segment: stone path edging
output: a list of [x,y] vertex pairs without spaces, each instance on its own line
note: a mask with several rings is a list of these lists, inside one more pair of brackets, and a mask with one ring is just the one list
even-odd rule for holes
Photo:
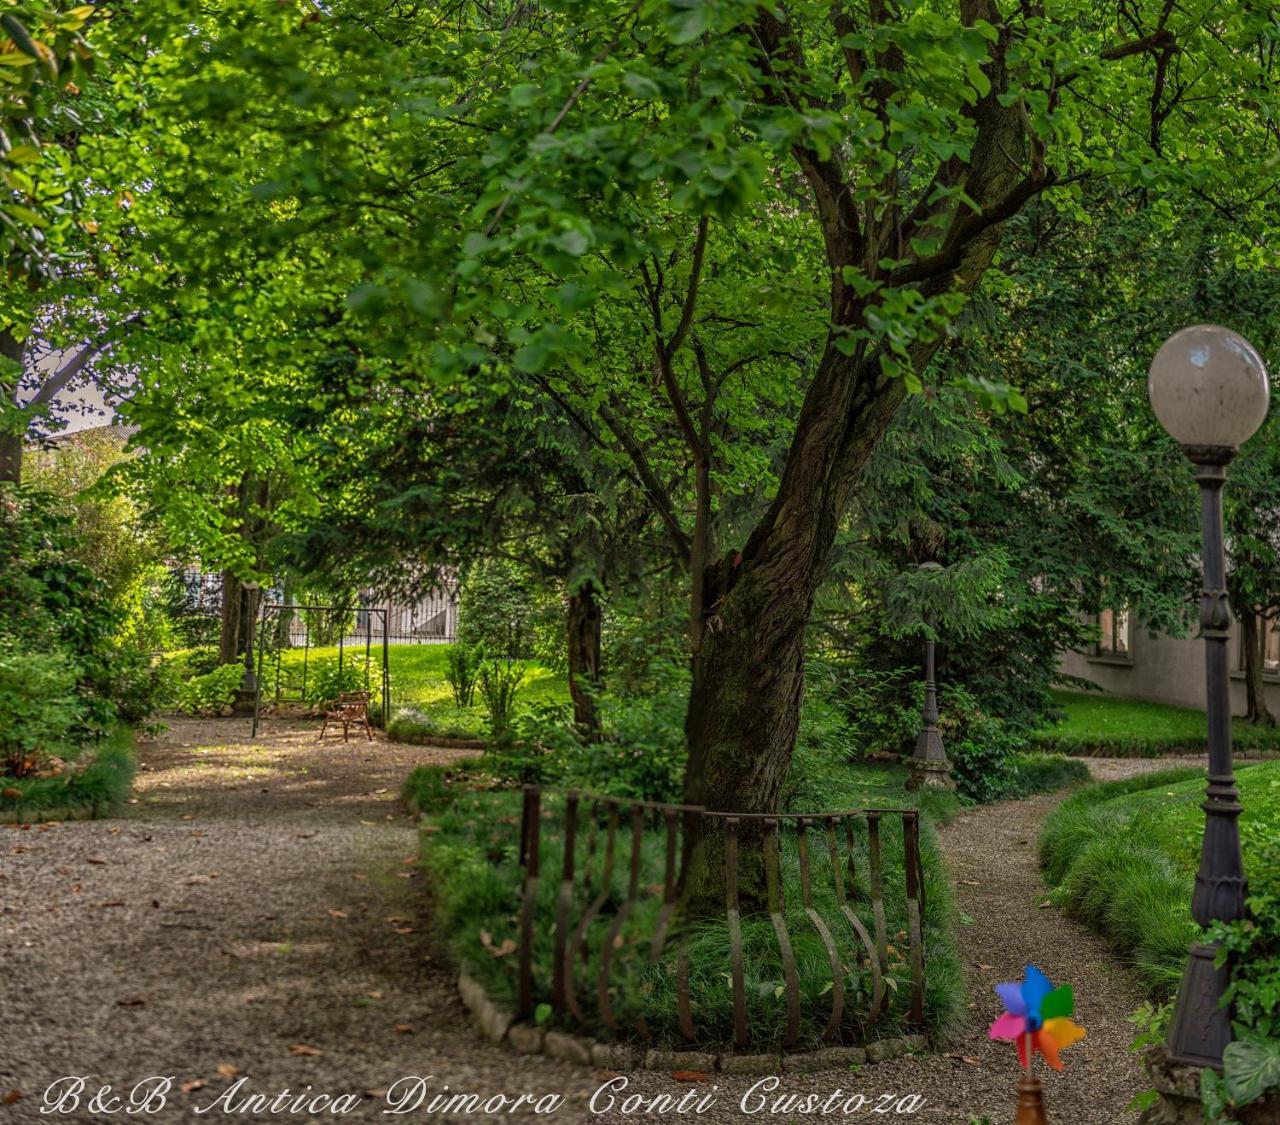
[[686,1071],[748,1075],[775,1075],[783,1073],[807,1073],[889,1061],[929,1047],[926,1035],[918,1034],[872,1041],[865,1047],[832,1047],[806,1052],[739,1055],[732,1053],[663,1050],[595,1041],[518,1022],[513,1013],[494,1002],[479,983],[463,969],[458,976],[457,989],[477,1028],[494,1044],[504,1045],[521,1054],[539,1054],[570,1063],[620,1071],[646,1070],[659,1072]]

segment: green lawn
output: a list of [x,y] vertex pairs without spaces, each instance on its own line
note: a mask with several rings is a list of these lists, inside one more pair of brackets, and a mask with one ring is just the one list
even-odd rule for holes
[[[455,707],[445,673],[449,645],[393,645],[388,648],[388,667],[390,671],[393,733],[398,729],[403,736],[480,737],[488,732],[487,716],[478,694],[474,706],[464,709]],[[568,701],[568,692],[565,677],[535,662],[529,662],[527,678],[519,698],[520,706],[547,701]],[[281,678],[295,692],[300,685],[304,656],[302,650],[288,650],[281,657]],[[305,658],[310,670],[319,662],[337,660],[338,648],[332,647],[310,649]],[[373,689],[376,693],[381,654],[376,644],[371,650]],[[264,694],[274,695],[275,671],[269,665],[265,670]],[[345,649],[344,659],[364,658],[364,646],[352,646]]]
[[[1205,749],[1207,733],[1206,718],[1202,711],[1146,701],[1127,699],[1096,693],[1062,692],[1054,692],[1055,702],[1065,714],[1062,720],[1042,733],[1039,740],[1043,748],[1078,754],[1103,755],[1151,756],[1178,751],[1199,752]],[[1280,749],[1280,732],[1255,727],[1236,719],[1233,723],[1233,738],[1237,751]]]
[[[1103,933],[1137,968],[1151,992],[1160,998],[1173,994],[1180,978],[1188,944],[1197,932],[1190,914],[1190,899],[1199,859],[1204,822],[1203,803],[1205,785],[1202,771],[1184,768],[1091,787],[1066,800],[1046,821],[1040,840],[1040,857],[1055,898],[1069,914]],[[1280,837],[1280,761],[1239,767],[1238,780],[1244,810],[1240,819],[1247,870],[1254,856],[1253,883],[1255,891],[1277,875],[1261,870],[1266,842]]]

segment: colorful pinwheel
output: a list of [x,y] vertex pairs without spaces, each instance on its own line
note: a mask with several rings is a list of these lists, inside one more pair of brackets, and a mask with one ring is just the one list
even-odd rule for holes
[[1022,1068],[1029,1070],[1032,1055],[1038,1051],[1053,1069],[1063,1070],[1058,1051],[1083,1039],[1086,1031],[1073,1021],[1074,1000],[1072,987],[1068,984],[1055,989],[1047,978],[1037,967],[1028,965],[1022,984],[1014,982],[996,984],[995,990],[1006,1010],[989,1028],[990,1039],[1015,1041]]

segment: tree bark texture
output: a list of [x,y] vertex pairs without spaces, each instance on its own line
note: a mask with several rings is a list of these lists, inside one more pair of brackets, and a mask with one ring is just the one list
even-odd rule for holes
[[1277,722],[1268,707],[1263,676],[1265,653],[1265,621],[1260,624],[1258,616],[1254,612],[1246,611],[1240,617],[1245,669],[1245,680],[1247,705],[1246,718],[1249,723],[1273,728]]
[[590,742],[598,741],[600,732],[600,719],[597,699],[602,683],[602,636],[603,614],[599,589],[591,579],[584,579],[567,597],[567,642],[569,687],[573,706],[575,726],[580,736]]
[[[21,484],[22,474],[23,433],[0,433],[0,482]],[[9,329],[0,330],[0,357],[23,364],[23,344],[15,338]],[[17,386],[9,384],[4,378],[0,378],[0,394],[11,400],[16,400]]]

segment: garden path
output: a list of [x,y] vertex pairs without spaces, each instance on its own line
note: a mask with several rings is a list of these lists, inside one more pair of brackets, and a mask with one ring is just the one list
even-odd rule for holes
[[[0,1125],[51,1120],[38,1112],[42,1090],[61,1075],[87,1075],[92,1089],[110,1083],[118,1093],[152,1074],[176,1076],[165,1110],[137,1119],[170,1122],[228,1119],[221,1113],[194,1115],[244,1080],[238,1096],[282,1091],[366,1094],[344,1121],[385,1120],[377,1094],[402,1075],[432,1076],[432,1090],[567,1095],[554,1120],[569,1122],[658,1120],[654,1117],[589,1114],[585,1101],[602,1076],[547,1059],[518,1056],[490,1046],[466,1024],[447,965],[421,924],[423,890],[414,871],[415,825],[397,803],[398,786],[414,764],[452,760],[465,752],[364,741],[316,743],[314,724],[272,724],[258,743],[249,743],[246,722],[177,720],[157,742],[143,747],[134,800],[118,819],[7,829],[0,834],[0,940],[7,976],[0,998],[0,1100],[12,1089],[21,1097],[0,1107]],[[1141,1085],[1122,1015],[1136,1006],[1138,993],[1094,938],[1039,904],[1043,899],[1034,860],[1035,831],[1055,797],[973,809],[942,831],[966,924],[960,927],[961,952],[971,971],[974,1026],[948,1056],[909,1058],[850,1073],[784,1076],[784,1091],[921,1093],[929,1102],[913,1120],[966,1124],[968,1108],[989,1112],[996,1124],[1011,1119],[1014,1070],[1008,1045],[987,1045],[984,1028],[996,1009],[989,982],[1012,977],[1031,958],[1055,979],[1074,982],[1090,1038],[1072,1050],[1065,1077],[1049,1076],[1048,1094],[1054,1119],[1081,1125],[1118,1125],[1131,1119],[1117,1111]],[[698,1121],[746,1121],[736,1104],[753,1080],[716,1077],[716,1105]],[[688,1091],[663,1075],[637,1074],[627,1092]],[[241,1112],[229,1119],[243,1121],[307,1120],[305,1114]],[[1143,762],[1096,763],[1097,772],[1115,776],[1153,767]],[[83,1108],[62,1120],[101,1122],[126,1119]],[[417,1113],[401,1119],[477,1121]]]

